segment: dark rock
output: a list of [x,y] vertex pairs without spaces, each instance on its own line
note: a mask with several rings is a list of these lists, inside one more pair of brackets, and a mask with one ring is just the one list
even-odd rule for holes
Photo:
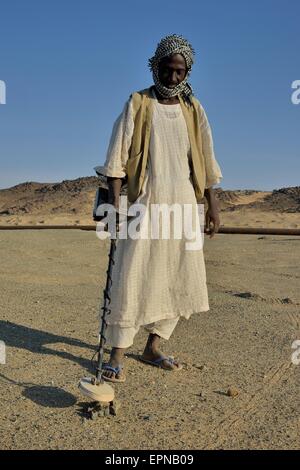
[[112,400],[114,401],[110,402],[109,407],[109,411],[111,415],[115,416],[117,415],[120,408],[120,403],[116,400]]

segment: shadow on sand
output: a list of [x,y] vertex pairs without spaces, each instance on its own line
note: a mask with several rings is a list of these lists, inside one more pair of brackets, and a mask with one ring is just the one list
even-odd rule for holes
[[[71,361],[78,364],[92,374],[94,373],[94,368],[91,359],[82,358],[66,351],[60,351],[52,349],[49,345],[58,343],[91,350],[93,351],[91,356],[95,354],[97,349],[97,345],[92,345],[76,339],[58,335],[1,320],[0,321],[0,339],[5,342],[6,346],[18,349],[23,349],[31,352],[35,354],[42,354],[56,356],[68,361]],[[62,408],[73,406],[77,400],[73,395],[60,388],[53,386],[46,386],[38,384],[24,383],[11,379],[0,373],[2,380],[14,385],[24,388],[22,395],[43,407]]]

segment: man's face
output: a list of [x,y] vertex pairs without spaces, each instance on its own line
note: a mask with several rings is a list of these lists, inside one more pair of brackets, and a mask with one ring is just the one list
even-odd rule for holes
[[180,54],[175,54],[171,56],[163,59],[159,62],[159,78],[161,82],[165,87],[169,88],[173,88],[179,84],[184,80],[187,71],[186,67],[186,63],[184,57]]

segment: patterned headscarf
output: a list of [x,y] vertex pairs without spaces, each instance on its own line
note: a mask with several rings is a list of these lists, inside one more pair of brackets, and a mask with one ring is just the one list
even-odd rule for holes
[[[154,56],[148,60],[148,65],[152,72],[154,82],[157,89],[161,96],[165,98],[170,98],[180,94],[187,99],[193,92],[191,85],[187,81],[194,60],[193,60],[195,52],[193,48],[186,39],[179,35],[174,34],[165,37],[159,42]],[[159,64],[161,59],[177,53],[180,54],[185,58],[187,69],[186,75],[183,81],[175,87],[171,89],[164,86],[159,79]]]

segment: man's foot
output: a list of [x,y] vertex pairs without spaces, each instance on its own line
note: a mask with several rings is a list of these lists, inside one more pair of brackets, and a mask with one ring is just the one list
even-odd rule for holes
[[144,351],[141,357],[142,360],[167,370],[177,370],[182,369],[182,364],[178,361],[171,357],[167,356],[161,352],[158,348],[160,341],[160,337],[155,334],[150,334]]
[[124,372],[123,374],[122,368],[122,364],[124,359],[124,355],[125,349],[117,348],[113,348],[111,352],[110,359],[108,363],[106,363],[106,365],[114,369],[116,369],[116,371],[110,370],[112,369],[107,369],[103,368],[102,372],[102,376],[104,379],[104,381],[106,377],[109,381],[124,381],[125,379]]

